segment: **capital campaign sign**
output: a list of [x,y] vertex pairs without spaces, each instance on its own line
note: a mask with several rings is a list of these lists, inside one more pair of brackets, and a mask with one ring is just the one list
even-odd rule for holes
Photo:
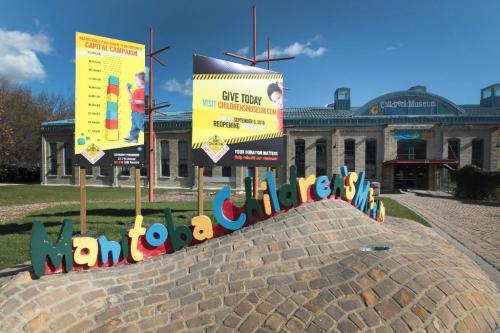
[[64,219],[56,244],[51,244],[43,223],[38,221],[33,223],[30,253],[34,274],[38,277],[49,274],[99,267],[107,267],[137,262],[152,257],[177,251],[184,247],[205,241],[228,233],[306,203],[320,200],[339,199],[346,201],[378,222],[383,222],[385,218],[385,209],[383,203],[375,198],[369,181],[365,180],[365,173],[348,172],[347,166],[342,167],[339,174],[335,174],[331,177],[310,175],[306,177],[296,178],[296,166],[290,166],[289,182],[277,188],[273,172],[268,172],[261,183],[262,199],[252,198],[252,177],[245,178],[246,201],[242,207],[234,206],[231,200],[231,190],[228,185],[218,191],[213,200],[213,214],[217,224],[214,225],[209,217],[205,215],[196,216],[192,218],[189,226],[185,225],[175,226],[170,208],[166,208],[163,223],[155,223],[147,228],[142,225],[144,218],[140,215],[135,217],[134,227],[128,230],[121,228],[121,240],[108,240],[105,235],[97,238],[82,236],[73,237],[73,220]]

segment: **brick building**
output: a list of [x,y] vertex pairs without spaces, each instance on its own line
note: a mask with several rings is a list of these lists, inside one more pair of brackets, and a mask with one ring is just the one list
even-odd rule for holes
[[[368,179],[381,183],[383,189],[406,188],[439,189],[449,180],[449,170],[471,164],[490,170],[500,170],[500,83],[480,89],[480,104],[468,105],[457,105],[443,97],[427,92],[424,86],[413,87],[408,90],[389,93],[373,99],[360,107],[351,107],[350,88],[340,88],[335,91],[333,103],[323,107],[290,108],[285,110],[284,123],[286,130],[286,164],[277,170],[278,183],[287,180],[288,165],[297,165],[299,176],[315,173],[316,175],[338,173],[341,165],[347,165],[350,170],[365,171]],[[192,165],[191,152],[191,112],[169,112],[168,116],[155,117],[155,172],[154,179],[156,187],[171,188],[193,188],[196,184],[196,167]],[[75,185],[79,183],[77,168],[73,162],[73,151],[74,119],[42,123],[41,184],[60,184]],[[87,184],[107,186],[133,186],[132,170],[125,167],[110,167],[87,169]],[[205,169],[206,188],[215,188],[227,184],[234,188],[242,188],[244,179],[251,171],[243,167],[214,167]],[[143,184],[147,185],[147,168],[142,168]]]

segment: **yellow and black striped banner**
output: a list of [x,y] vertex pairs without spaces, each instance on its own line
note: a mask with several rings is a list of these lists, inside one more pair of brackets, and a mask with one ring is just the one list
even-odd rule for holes
[[242,79],[283,79],[283,73],[275,73],[273,74],[193,74],[193,80],[218,80],[225,79],[229,80]]
[[[224,141],[225,144],[232,144],[244,142],[248,142],[261,140],[268,139],[283,137],[283,132],[278,132],[276,133],[269,133],[251,136],[232,138]],[[192,143],[192,149],[198,149],[202,147],[203,143],[203,142]]]

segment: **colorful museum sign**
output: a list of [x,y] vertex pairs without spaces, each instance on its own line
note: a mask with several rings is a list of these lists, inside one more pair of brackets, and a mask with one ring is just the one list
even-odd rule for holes
[[213,58],[196,55],[193,58],[193,95],[192,136],[193,164],[200,166],[223,165],[221,166],[271,166],[276,167],[281,166],[284,158],[283,110],[283,74]]
[[84,167],[118,165],[140,165],[143,156],[144,134],[143,128],[144,119],[145,45],[81,33],[76,33],[76,48],[75,65],[76,69],[75,86],[75,160],[77,165]]
[[204,241],[239,229],[245,226],[270,217],[302,204],[318,200],[339,199],[345,200],[377,221],[383,222],[385,217],[385,209],[382,201],[376,200],[369,181],[365,179],[365,173],[348,172],[347,167],[343,167],[340,174],[336,174],[331,177],[310,175],[304,178],[296,178],[296,166],[291,166],[289,182],[277,188],[273,172],[268,172],[261,183],[262,199],[258,200],[252,197],[252,178],[246,177],[245,182],[246,201],[242,207],[234,206],[231,200],[231,190],[228,185],[218,191],[213,200],[213,216],[218,224],[214,225],[209,217],[204,215],[192,217],[190,226],[185,225],[175,226],[170,208],[165,209],[164,223],[155,223],[148,227],[143,226],[143,216],[136,216],[134,227],[129,230],[121,228],[121,240],[108,240],[105,235],[97,238],[84,236],[73,237],[73,222],[65,219],[55,245],[50,242],[43,223],[38,221],[33,223],[30,253],[34,273],[38,277],[48,274],[98,267],[105,267],[137,262],[144,259],[176,251],[186,246]]

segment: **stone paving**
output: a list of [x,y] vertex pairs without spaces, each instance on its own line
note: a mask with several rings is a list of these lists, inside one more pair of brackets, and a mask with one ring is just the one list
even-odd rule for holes
[[448,194],[441,192],[416,191],[399,194],[383,195],[392,198],[411,209],[461,243],[467,248],[482,258],[500,272],[500,203],[475,201],[471,200],[457,200]]
[[[18,275],[0,287],[0,331],[13,332],[228,332],[406,332],[493,332],[500,322],[500,293],[484,272],[473,262],[432,230],[409,220],[389,218],[385,224],[375,222],[341,200],[328,200],[305,205],[278,216],[225,236],[173,253],[132,265],[48,276],[33,281],[27,272]],[[372,253],[359,250],[369,245],[392,245],[391,251]]]

